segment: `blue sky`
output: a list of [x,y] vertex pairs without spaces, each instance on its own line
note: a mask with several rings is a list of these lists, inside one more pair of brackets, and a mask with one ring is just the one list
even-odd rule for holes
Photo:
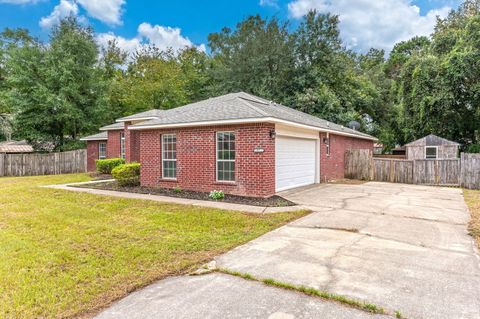
[[204,50],[208,42],[207,37],[209,33],[219,31],[223,26],[234,27],[237,22],[249,15],[258,14],[264,17],[276,16],[282,19],[290,19],[294,27],[309,9],[316,9],[322,12],[331,12],[339,15],[341,34],[348,47],[363,53],[371,47],[375,47],[390,50],[395,42],[407,39],[415,35],[427,35],[432,32],[436,15],[445,16],[450,9],[457,7],[461,0],[235,0],[213,1],[181,1],[84,0],[0,0],[0,29],[7,27],[20,27],[27,28],[35,35],[47,41],[49,29],[61,18],[72,14],[94,27],[100,45],[115,37],[125,50],[132,51],[145,43],[153,43],[162,48],[171,46],[177,49],[187,45],[195,45]]

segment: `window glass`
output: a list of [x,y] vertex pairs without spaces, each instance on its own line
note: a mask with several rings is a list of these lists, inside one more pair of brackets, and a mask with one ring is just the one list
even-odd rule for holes
[[99,159],[105,159],[106,157],[106,143],[104,142],[100,142],[99,145],[98,155]]
[[162,174],[163,178],[170,179],[176,179],[176,171],[177,167],[176,158],[176,134],[166,134],[162,136]]
[[437,158],[437,148],[435,147],[426,147],[426,156],[427,160],[429,158],[433,159]]
[[218,132],[216,141],[217,147],[217,181],[235,181],[235,134],[232,132]]
[[125,151],[125,135],[122,131],[122,133],[120,133],[120,157],[124,159],[126,158]]

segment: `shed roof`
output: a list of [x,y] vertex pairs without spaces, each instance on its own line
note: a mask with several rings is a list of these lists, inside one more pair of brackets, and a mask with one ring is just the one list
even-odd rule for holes
[[11,141],[1,142],[0,145],[0,153],[30,153],[34,151],[32,146],[27,142],[24,140],[20,141]]
[[367,139],[376,140],[376,138],[364,133],[339,125],[273,102],[244,92],[238,92],[224,95],[193,103],[180,107],[163,111],[160,117],[131,126],[130,129],[147,129],[177,126],[204,125],[210,125],[214,124],[251,122],[258,121],[282,121],[288,124],[298,124],[328,132],[332,132],[340,134],[354,136]]
[[451,145],[460,145],[459,143],[452,141],[446,139],[435,135],[434,134],[430,134],[426,136],[417,140],[411,142],[407,144],[404,145],[407,146],[418,146],[425,145],[430,146]]

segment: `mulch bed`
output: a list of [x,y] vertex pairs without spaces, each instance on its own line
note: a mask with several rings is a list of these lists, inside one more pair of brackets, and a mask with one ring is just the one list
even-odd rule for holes
[[[176,191],[173,189],[149,187],[137,186],[121,186],[114,182],[101,182],[97,183],[93,183],[84,185],[76,185],[73,187],[89,188],[125,192],[145,194],[158,195],[189,199],[215,201],[209,198],[209,193],[191,191],[187,190]],[[283,207],[296,205],[297,204],[282,197],[275,195],[268,198],[262,198],[248,197],[225,194],[225,198],[218,201],[239,204],[267,207]]]

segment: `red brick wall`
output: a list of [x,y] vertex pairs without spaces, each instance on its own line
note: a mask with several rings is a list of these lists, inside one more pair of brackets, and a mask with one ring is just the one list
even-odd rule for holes
[[140,160],[140,139],[139,132],[134,130],[129,130],[128,127],[132,124],[129,122],[125,122],[125,137],[126,157],[126,161],[129,162],[139,162]]
[[[88,172],[92,172],[96,170],[96,167],[95,162],[98,158],[99,154],[98,155],[99,145],[100,141],[87,141],[87,170]],[[101,141],[104,142],[106,141]]]
[[119,158],[120,156],[120,134],[123,130],[109,130],[108,132],[107,153],[107,158]]
[[[141,185],[148,186],[173,187],[178,186],[184,189],[209,192],[214,189],[223,191],[227,193],[248,196],[267,197],[275,194],[275,141],[269,137],[270,130],[275,128],[273,124],[261,123],[260,124],[214,127],[202,127],[167,130],[158,130],[140,131]],[[216,155],[215,134],[219,131],[234,131],[236,139],[236,179],[235,183],[221,182],[216,182]],[[169,134],[174,132],[177,136],[177,181],[162,180],[161,163],[161,134]],[[256,146],[264,149],[264,153],[253,153]]]
[[320,133],[320,176],[321,182],[344,178],[345,151],[349,149],[373,149],[373,141],[369,140],[337,135],[331,134],[329,135],[330,141],[330,156],[327,156],[326,151],[326,145],[323,140],[327,133]]

